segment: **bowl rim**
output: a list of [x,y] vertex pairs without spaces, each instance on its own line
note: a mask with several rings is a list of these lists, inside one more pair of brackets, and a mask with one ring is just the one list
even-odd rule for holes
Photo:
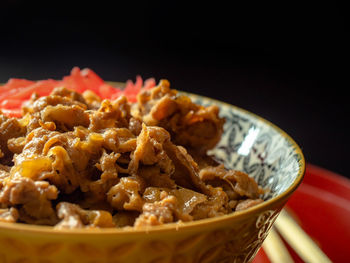
[[[119,235],[133,235],[168,232],[174,231],[176,232],[184,230],[192,230],[196,228],[201,228],[218,223],[223,223],[228,221],[244,219],[263,211],[268,210],[269,207],[274,207],[279,203],[288,201],[288,199],[301,183],[305,174],[306,164],[304,155],[300,147],[291,136],[276,125],[254,113],[229,103],[197,94],[178,90],[180,93],[208,100],[225,106],[241,112],[271,127],[275,130],[285,139],[289,142],[294,151],[300,158],[298,160],[299,167],[297,177],[286,190],[280,194],[268,200],[245,210],[239,211],[233,213],[211,218],[202,219],[188,222],[175,222],[157,226],[153,226],[117,228],[65,229],[56,229],[52,226],[34,225],[22,223],[14,223],[0,222],[0,230],[14,231],[24,233],[64,235]],[[126,84],[119,82],[107,82],[122,87]]]

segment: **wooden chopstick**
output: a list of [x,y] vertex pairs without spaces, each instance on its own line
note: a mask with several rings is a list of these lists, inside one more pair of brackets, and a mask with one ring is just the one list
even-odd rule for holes
[[294,262],[283,242],[279,235],[275,229],[276,228],[272,227],[269,234],[266,238],[262,246],[264,251],[269,259],[271,263],[292,263]]
[[288,213],[288,212],[283,209],[277,219],[274,225],[275,225],[278,231],[287,242],[294,250],[303,260],[304,262],[311,263],[328,263],[332,262],[314,242],[295,221]]

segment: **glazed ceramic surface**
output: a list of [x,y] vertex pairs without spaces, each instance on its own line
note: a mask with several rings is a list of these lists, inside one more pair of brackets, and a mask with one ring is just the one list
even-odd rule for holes
[[304,175],[305,163],[301,150],[291,138],[278,128],[272,124],[251,113],[228,104],[191,94],[193,100],[204,105],[218,105],[221,110],[221,116],[226,118],[222,139],[215,149],[210,152],[228,168],[242,170],[256,179],[260,186],[269,190],[264,196],[265,202],[247,210],[215,218],[200,220],[194,222],[151,227],[140,229],[128,229],[56,230],[49,227],[18,224],[0,223],[0,263],[57,263],[61,262],[108,263],[128,262],[149,263],[196,263],[213,262],[217,263],[248,262],[252,260],[260,247],[274,221],[290,196],[300,183]]

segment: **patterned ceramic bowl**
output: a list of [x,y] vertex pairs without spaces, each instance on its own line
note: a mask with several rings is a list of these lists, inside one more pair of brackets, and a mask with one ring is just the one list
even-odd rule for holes
[[18,224],[0,223],[0,262],[13,263],[60,263],[64,262],[105,263],[132,262],[158,263],[193,262],[197,263],[212,262],[218,263],[247,262],[251,261],[267,235],[270,228],[284,205],[300,183],[304,175],[305,163],[303,155],[297,144],[285,133],[277,127],[265,120],[251,113],[228,104],[191,94],[195,101],[205,105],[216,104],[221,108],[221,115],[226,118],[224,133],[220,142],[213,152],[227,167],[242,170],[255,178],[262,187],[271,189],[270,193],[264,194],[265,202],[249,209],[220,217],[179,224],[171,224],[144,229],[132,230],[112,229],[74,230],[56,230],[49,227]]

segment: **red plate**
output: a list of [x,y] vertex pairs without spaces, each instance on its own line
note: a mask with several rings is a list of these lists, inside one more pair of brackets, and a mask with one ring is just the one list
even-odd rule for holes
[[[350,258],[350,181],[344,177],[319,167],[308,164],[306,168],[306,172],[304,180],[288,202],[287,207],[297,220],[308,235],[311,236],[332,261],[336,263],[349,262]],[[262,248],[252,263],[270,263]],[[292,250],[288,247],[295,262],[303,262]]]

